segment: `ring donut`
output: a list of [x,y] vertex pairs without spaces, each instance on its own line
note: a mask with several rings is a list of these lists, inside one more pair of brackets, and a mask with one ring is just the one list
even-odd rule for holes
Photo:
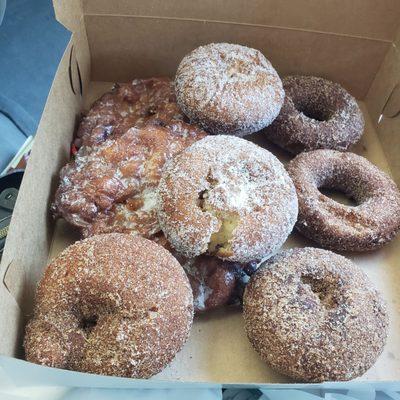
[[388,332],[388,316],[385,304],[380,295],[362,270],[346,258],[326,250],[311,248],[299,248],[281,252],[261,266],[250,279],[244,294],[244,313],[245,327],[249,340],[262,359],[274,369],[297,380],[309,382],[348,380],[361,375],[371,367],[381,353],[385,344]]
[[281,147],[295,154],[305,151],[321,149],[347,150],[349,146],[357,142],[363,133],[364,121],[362,113],[355,99],[340,85],[319,77],[305,76],[289,76],[282,79],[286,96],[281,112],[271,125],[266,128],[267,138]]
[[138,236],[115,233],[95,236],[73,244],[56,257],[46,269],[37,289],[34,317],[27,326],[24,344],[27,361],[48,366],[106,375],[140,378],[147,378],[161,371],[175,356],[187,339],[193,318],[193,296],[188,280],[183,269],[177,261],[167,250],[153,242]]
[[[340,251],[365,251],[377,249],[393,239],[400,227],[400,193],[392,179],[366,159],[353,153],[347,153],[331,150],[316,150],[298,155],[288,164],[288,171],[296,187],[299,204],[299,214],[296,226],[299,231],[325,248]],[[343,192],[355,200],[357,206],[344,205],[326,196],[319,191],[320,188],[335,189]]]

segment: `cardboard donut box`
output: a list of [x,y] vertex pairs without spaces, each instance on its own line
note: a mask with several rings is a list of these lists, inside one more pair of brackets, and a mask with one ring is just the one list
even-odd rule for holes
[[[82,111],[87,110],[92,102],[115,82],[124,82],[138,77],[173,76],[182,57],[197,46],[212,42],[230,42],[257,48],[270,60],[280,75],[301,74],[321,76],[340,83],[359,100],[366,122],[365,135],[352,151],[362,155],[393,176],[400,186],[400,55],[400,3],[396,0],[296,0],[260,0],[249,2],[238,0],[204,0],[196,2],[181,0],[113,0],[54,0],[56,18],[73,33],[60,63],[44,110],[12,220],[1,265],[0,311],[0,365],[11,378],[20,382],[118,387],[174,387],[187,383],[205,385],[248,385],[282,387],[299,387],[296,383],[270,369],[251,348],[244,332],[241,312],[236,309],[226,309],[196,318],[190,337],[184,348],[164,371],[147,381],[98,376],[37,366],[23,361],[22,343],[25,323],[32,313],[35,289],[47,262],[69,244],[78,239],[78,234],[63,222],[52,220],[49,209],[58,182],[59,170],[69,159],[70,144]],[[345,254],[364,270],[382,293],[387,302],[390,319],[390,331],[386,347],[375,365],[363,376],[350,383],[332,383],[338,387],[348,387],[365,382],[377,387],[385,387],[391,382],[400,381],[400,237],[379,250],[361,254]],[[314,245],[295,233],[290,236],[284,247]],[[260,133],[250,138],[263,146],[271,148]]]

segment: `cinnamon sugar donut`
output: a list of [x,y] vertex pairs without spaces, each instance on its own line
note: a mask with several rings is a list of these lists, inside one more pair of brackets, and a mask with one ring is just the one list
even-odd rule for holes
[[388,317],[384,301],[363,271],[349,260],[329,251],[312,248],[284,250],[260,267],[251,278],[244,295],[244,316],[246,332],[253,347],[272,368],[299,381],[313,382],[349,380],[361,375],[371,367],[383,350],[388,332]]
[[[288,171],[296,187],[299,203],[299,217],[296,225],[297,229],[307,237],[314,240],[322,246],[331,249],[341,251],[367,251],[376,249],[393,239],[400,227],[400,193],[392,179],[366,159],[353,153],[345,153],[332,150],[317,150],[299,155],[288,164]],[[339,203],[321,193],[319,188],[335,189],[343,192],[356,201],[357,205],[353,207]]]
[[246,140],[230,136],[207,136],[186,149],[168,163],[165,168],[158,189],[158,214],[161,227],[168,240],[177,251],[185,256],[192,257],[205,253],[227,260],[245,263],[272,255],[284,242],[292,229],[297,217],[297,200],[294,186],[281,163],[268,151]]
[[147,378],[161,371],[182,347],[187,339],[193,318],[193,299],[188,280],[182,268],[173,256],[159,245],[141,237],[116,233],[96,236],[73,244],[56,257],[46,269],[37,289],[34,317],[26,327],[25,345],[26,360],[48,366],[107,375],[140,378]]
[[284,99],[284,92],[282,88],[282,83],[277,73],[268,60],[258,50],[234,44],[222,43],[213,43],[197,48],[183,58],[178,68],[175,79],[177,102],[185,114],[193,121],[200,124],[206,131],[216,134],[227,134],[242,136],[258,131],[271,123],[279,113]]
[[364,119],[361,111],[356,101],[341,85],[322,78],[310,76],[289,76],[282,79],[286,96],[281,112],[271,125],[265,130],[268,139],[285,149],[295,154],[305,151],[320,149],[328,149],[345,150],[360,139],[364,128]]
[[106,93],[94,103],[88,113],[81,121],[74,144],[78,148],[82,146],[93,147],[103,142],[110,137],[117,137],[123,134],[132,127],[141,127],[145,124],[151,123],[163,126],[178,125],[183,121],[187,121],[177,105],[174,89],[174,85],[170,78],[151,78],[149,79],[136,79],[128,83],[115,84],[112,90]]
[[90,149],[86,146],[81,148],[73,161],[66,165],[60,172],[60,184],[57,190],[52,208],[55,214],[61,216],[73,225],[81,229],[84,237],[102,233],[118,232],[127,233],[131,232],[138,233],[149,238],[160,230],[155,209],[155,193],[165,161],[196,141],[204,137],[205,132],[191,125],[181,122],[178,128],[145,125],[141,128],[131,128],[121,135],[114,136]]

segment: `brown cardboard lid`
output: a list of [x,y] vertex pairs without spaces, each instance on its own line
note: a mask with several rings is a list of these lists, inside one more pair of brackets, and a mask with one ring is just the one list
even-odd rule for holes
[[150,16],[164,18],[185,19],[201,21],[235,22],[242,24],[249,24],[342,34],[393,41],[398,28],[400,19],[400,3],[396,0],[380,0],[378,4],[375,0],[338,0],[334,1],[306,0],[257,0],[249,2],[241,0],[208,0],[196,1],[174,0],[153,0],[143,1],[121,0],[82,0],[81,4],[83,15],[114,15],[137,16]]

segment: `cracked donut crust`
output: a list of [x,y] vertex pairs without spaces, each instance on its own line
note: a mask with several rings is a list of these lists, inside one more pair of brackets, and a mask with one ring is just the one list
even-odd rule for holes
[[244,263],[269,257],[282,245],[291,231],[297,216],[297,200],[293,184],[283,166],[270,152],[246,140],[230,136],[220,135],[206,137],[185,150],[166,165],[158,189],[158,216],[161,227],[168,240],[177,251],[188,257],[193,257],[206,253],[228,260]]

